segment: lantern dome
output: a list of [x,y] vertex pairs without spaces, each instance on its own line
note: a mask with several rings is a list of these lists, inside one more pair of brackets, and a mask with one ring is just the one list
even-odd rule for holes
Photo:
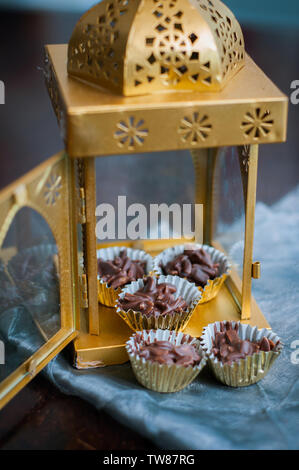
[[201,92],[220,91],[233,76],[244,65],[245,55],[243,34],[239,24],[230,10],[219,0],[103,0],[84,14],[76,25],[68,46],[68,73],[85,81],[91,82],[109,90],[128,96],[138,95],[166,91],[197,91]]

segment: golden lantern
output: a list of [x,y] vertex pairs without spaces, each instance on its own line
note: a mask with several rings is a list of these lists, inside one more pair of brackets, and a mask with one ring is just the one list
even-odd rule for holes
[[[230,180],[231,170],[226,170],[227,154],[232,149],[231,162],[239,172],[245,218],[242,280],[234,266],[215,300],[197,306],[185,331],[195,337],[200,336],[204,326],[217,320],[238,320],[262,327],[269,326],[251,294],[252,278],[260,277],[260,263],[253,261],[254,222],[259,144],[286,141],[288,100],[266,76],[246,53],[241,28],[231,11],[219,0],[104,0],[83,15],[77,24],[68,45],[48,45],[45,49],[45,77],[49,93],[65,144],[64,150],[0,193],[0,230],[1,260],[6,279],[19,287],[10,263],[16,254],[14,243],[2,246],[17,213],[24,207],[30,207],[45,219],[53,233],[57,247],[56,264],[60,290],[60,327],[52,337],[44,336],[45,343],[6,377],[0,385],[0,404],[4,404],[68,343],[74,339],[75,366],[79,368],[98,367],[128,361],[124,345],[131,333],[127,325],[112,309],[98,303],[96,216],[96,187],[100,182],[95,170],[97,157],[183,150],[191,152],[195,173],[195,202],[204,206],[204,243],[227,251],[227,240],[217,234],[218,221],[227,200],[221,189],[222,182]],[[141,248],[154,255],[182,240],[139,240],[113,243],[117,245]],[[41,331],[40,323],[33,314],[34,322]],[[237,195],[229,194],[231,201]]]

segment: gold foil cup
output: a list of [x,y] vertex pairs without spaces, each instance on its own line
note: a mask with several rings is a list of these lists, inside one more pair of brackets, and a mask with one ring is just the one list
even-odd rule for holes
[[[150,274],[153,270],[153,258],[149,254],[142,250],[138,250],[125,247],[114,246],[114,247],[105,248],[97,250],[97,259],[101,258],[107,261],[111,261],[115,259],[119,255],[121,251],[126,250],[127,252],[127,256],[132,260],[137,260],[146,261],[146,274]],[[109,287],[107,283],[102,280],[98,274],[98,302],[108,307],[114,307],[122,288],[114,289]]]
[[[227,322],[217,322],[204,327],[201,339],[201,344],[202,348],[206,353],[208,357],[208,363],[217,379],[224,384],[231,387],[245,387],[256,383],[266,375],[282,351],[283,346],[280,342],[272,351],[266,352],[262,351],[253,355],[240,360],[231,364],[224,364],[216,358],[212,352],[212,341],[215,337],[214,325],[219,332],[221,324]],[[242,324],[238,321],[239,329],[239,335],[241,339],[256,342],[260,341],[264,337],[270,339],[276,344],[280,339],[275,333],[268,329],[263,329],[259,330],[257,326],[253,327],[247,324]],[[233,328],[237,322],[231,322]]]
[[[171,393],[179,391],[185,388],[195,379],[206,364],[207,358],[200,346],[200,341],[188,335],[174,331],[160,330],[140,331],[132,336],[126,344],[126,348],[132,367],[134,373],[138,382],[148,389],[163,393]],[[185,367],[183,366],[161,364],[144,359],[139,356],[138,352],[143,341],[150,340],[152,343],[155,339],[159,341],[169,341],[175,345],[186,344],[194,344],[202,359],[198,365]]]
[[160,264],[161,262],[164,267],[170,261],[171,261],[177,256],[183,253],[185,249],[204,249],[211,257],[213,263],[219,263],[219,275],[213,280],[209,279],[205,287],[197,286],[198,290],[202,293],[202,298],[200,303],[208,302],[214,299],[217,295],[230,272],[231,266],[226,256],[221,252],[210,246],[191,243],[190,244],[178,245],[167,249],[154,258],[154,273],[158,275],[163,274]]
[[[181,313],[176,313],[163,316],[146,315],[132,310],[126,312],[122,310],[117,301],[115,305],[118,314],[129,326],[133,331],[150,330],[155,330],[159,329],[164,330],[170,330],[179,331],[184,329],[189,321],[196,307],[201,300],[201,294],[195,285],[184,279],[177,276],[166,276],[162,275],[155,279],[158,284],[166,282],[175,286],[177,290],[174,294],[175,298],[181,296],[188,304],[188,309]],[[144,286],[144,279],[140,279],[124,287],[119,295],[118,299],[123,298],[126,293],[133,294]]]

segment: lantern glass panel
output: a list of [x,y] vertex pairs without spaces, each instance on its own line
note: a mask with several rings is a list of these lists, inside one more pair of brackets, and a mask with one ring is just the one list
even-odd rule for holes
[[24,207],[17,212],[7,233],[0,251],[0,338],[5,346],[5,363],[0,366],[0,380],[1,382],[61,329],[60,313],[60,303],[57,246],[51,230],[43,217],[31,208]]
[[243,266],[244,241],[245,229],[245,210],[243,188],[237,147],[228,147],[220,149],[216,163],[215,174],[215,184],[213,213],[214,221],[214,240],[228,255],[239,275],[242,276]]
[[[126,211],[133,204],[140,204],[145,208],[147,216],[147,230],[142,239],[150,238],[152,226],[151,211],[154,205],[167,204],[170,216],[163,219],[159,215],[158,224],[159,222],[158,239],[166,238],[168,229],[170,238],[183,238],[183,224],[177,232],[173,222],[172,207],[175,203],[182,217],[183,204],[194,204],[194,170],[190,151],[174,151],[172,152],[162,152],[128,155],[119,155],[96,158],[96,202],[98,209],[103,204],[110,204],[115,211],[116,233],[115,239],[119,241],[131,238],[130,233],[122,236],[122,228],[118,222],[118,214],[123,216],[124,206]],[[191,210],[191,230],[194,230],[194,210]],[[97,232],[98,244],[102,241],[114,241],[110,238],[102,240],[99,236],[101,232]],[[126,226],[135,217],[127,216],[125,222]],[[163,223],[166,234],[160,230]],[[122,196],[122,203],[118,198]]]

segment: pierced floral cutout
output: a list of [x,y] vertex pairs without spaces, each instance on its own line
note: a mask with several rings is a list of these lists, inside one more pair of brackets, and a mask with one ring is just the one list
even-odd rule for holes
[[50,175],[50,176],[45,184],[45,188],[44,197],[47,205],[49,206],[53,206],[55,205],[57,201],[61,196],[60,192],[62,188],[62,183],[61,185],[62,178],[61,176],[54,174]]
[[231,12],[223,5],[218,0],[214,1],[208,0],[196,0],[205,18],[210,18],[212,26],[216,34],[216,39],[219,45],[221,53],[222,73],[225,78],[229,72],[234,71],[244,59],[245,55],[243,35]]
[[186,17],[185,13],[174,0],[163,2],[158,2],[152,0],[154,8],[151,13],[154,18],[152,33],[146,36],[144,42],[146,49],[146,60],[136,64],[135,71],[135,88],[146,83],[153,83],[157,81],[165,87],[175,87],[184,81],[196,84],[201,83],[207,86],[212,84],[212,78],[211,65],[210,61],[201,62],[200,57],[199,35],[187,26],[188,19]]
[[94,14],[90,16],[90,22],[84,21],[77,26],[79,34],[74,34],[71,39],[70,45],[68,65],[70,73],[88,75],[95,80],[101,80],[117,86],[120,80],[121,58],[118,51],[122,49],[118,46],[120,37],[121,25],[125,20],[129,7],[129,0],[111,0],[102,2],[98,6],[98,15]]
[[45,53],[44,60],[44,66],[43,71],[49,94],[59,126],[62,139],[64,140],[66,135],[66,121],[62,103],[56,82],[56,78],[55,78],[53,69],[49,57],[47,53]]
[[241,127],[244,131],[246,137],[250,137],[256,140],[262,137],[266,137],[269,135],[274,124],[274,121],[271,116],[271,112],[268,110],[263,111],[261,108],[257,108],[251,112],[247,112],[244,117]]
[[117,129],[113,137],[118,141],[119,146],[122,147],[126,146],[130,150],[136,149],[136,146],[142,146],[146,137],[148,134],[148,129],[144,128],[145,123],[142,119],[138,121],[133,117],[129,117],[126,121],[120,121],[117,125]]
[[212,125],[210,124],[209,119],[207,115],[200,115],[197,111],[190,117],[185,117],[181,120],[181,124],[178,130],[179,134],[181,135],[181,139],[184,143],[188,143],[192,145],[197,145],[200,141],[204,141],[208,138],[210,133],[212,129]]

